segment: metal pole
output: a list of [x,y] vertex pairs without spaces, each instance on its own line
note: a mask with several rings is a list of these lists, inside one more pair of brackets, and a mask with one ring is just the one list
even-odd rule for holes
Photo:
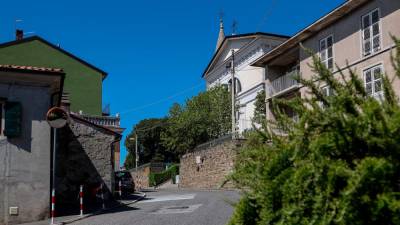
[[119,186],[119,196],[121,200],[122,198],[122,181],[120,180],[118,184]]
[[56,141],[57,129],[55,128],[53,128],[53,152],[52,163],[53,167],[52,176],[52,185],[51,204],[51,224],[54,224],[55,210],[55,187],[56,181],[55,183],[56,171]]
[[135,135],[135,168],[137,172],[139,158],[138,153],[138,136],[136,132]]
[[102,206],[103,211],[106,207],[105,206],[104,191],[104,185],[102,182],[101,187],[101,192]]
[[79,194],[80,202],[80,216],[83,216],[83,185],[80,185],[80,190]]
[[235,75],[234,56],[234,51],[232,48],[231,53],[232,62],[231,65],[231,100],[232,116],[231,114],[232,120],[232,139],[235,139],[236,131],[236,126],[235,107],[235,93],[236,89],[235,80]]

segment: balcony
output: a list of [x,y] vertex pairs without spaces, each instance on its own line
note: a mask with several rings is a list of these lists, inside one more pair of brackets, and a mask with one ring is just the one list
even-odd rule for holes
[[294,76],[298,75],[299,72],[296,70],[291,72],[290,72],[271,81],[270,85],[267,85],[267,91],[269,96],[268,97],[270,98],[275,97],[288,92],[294,89],[298,88],[299,84],[297,80],[294,79]]

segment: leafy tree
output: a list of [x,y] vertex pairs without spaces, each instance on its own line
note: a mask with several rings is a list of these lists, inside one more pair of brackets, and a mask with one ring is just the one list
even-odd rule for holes
[[187,100],[185,105],[174,104],[170,110],[168,118],[168,126],[162,134],[162,140],[165,147],[170,151],[179,156],[183,154],[197,145],[219,137],[229,132],[230,128],[230,94],[226,87],[220,86],[211,89],[196,96],[191,99]]
[[265,103],[266,98],[266,94],[264,90],[260,92],[259,92],[256,97],[256,102],[254,103],[255,107],[253,122],[259,125],[263,125],[266,118],[266,101]]
[[[321,63],[317,56],[313,56],[314,61],[311,66],[315,75],[312,80],[298,80],[310,91],[310,96],[305,99],[298,98],[288,101],[273,99],[276,121],[267,121],[267,131],[258,131],[240,153],[232,178],[246,195],[237,207],[230,225],[253,224],[283,224],[287,225],[316,224],[336,224],[340,225],[351,224],[400,224],[400,110],[399,99],[395,96],[391,80],[385,74],[381,74],[384,99],[379,101],[367,94],[362,81],[354,71],[343,72],[338,79]],[[396,72],[396,79],[400,79],[400,42],[396,40],[396,54],[392,61]],[[281,107],[291,107],[299,116],[299,121],[295,122],[284,113]],[[334,91],[334,96],[325,96],[316,80],[329,85]],[[245,219],[249,214],[255,221]]]
[[149,119],[145,119],[136,124],[133,129],[131,133],[126,137],[125,145],[128,150],[128,155],[126,159],[133,160],[133,165],[134,167],[135,151],[135,144],[136,132],[138,135],[138,145],[140,164],[144,164],[150,162],[176,161],[176,157],[167,152],[161,142],[161,132],[166,128],[167,124],[167,119],[162,119],[153,118]]
[[128,153],[126,158],[124,164],[125,169],[129,170],[130,169],[135,168],[135,155],[134,151],[133,153],[129,150],[128,149]]

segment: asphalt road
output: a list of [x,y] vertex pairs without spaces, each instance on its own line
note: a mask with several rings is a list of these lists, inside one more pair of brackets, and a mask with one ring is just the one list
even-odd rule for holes
[[227,223],[233,212],[232,204],[239,199],[239,193],[231,191],[159,191],[155,192],[147,192],[147,198],[135,204],[110,211],[103,214],[77,221],[72,225],[223,225]]

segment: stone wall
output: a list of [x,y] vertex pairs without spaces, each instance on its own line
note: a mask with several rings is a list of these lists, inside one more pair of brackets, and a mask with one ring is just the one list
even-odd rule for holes
[[229,182],[222,187],[221,186],[226,180],[226,176],[232,171],[237,154],[237,149],[242,145],[243,141],[241,140],[237,140],[233,141],[229,139],[224,139],[226,140],[212,142],[198,147],[191,152],[184,155],[180,160],[180,182],[179,187],[183,188],[210,189],[231,188],[234,186]]
[[133,169],[129,170],[134,181],[135,185],[135,189],[138,190],[145,189],[150,187],[149,178],[149,174],[152,173],[157,173],[161,172],[165,170],[165,163],[161,163],[154,162],[150,163],[149,163],[139,166],[136,171],[136,169]]
[[114,165],[113,144],[118,140],[118,136],[106,129],[102,128],[76,117],[71,117],[69,124],[64,128],[60,130],[58,136],[59,142],[59,146],[57,154],[57,181],[56,179],[57,186],[56,193],[57,199],[66,204],[75,204],[78,199],[76,197],[79,191],[79,185],[83,184],[88,198],[93,197],[95,190],[99,188],[103,182],[105,185],[106,198],[109,198],[114,189]]
[[150,168],[150,164],[146,164],[146,165],[140,167],[139,166],[137,170],[135,169],[130,170],[131,175],[135,185],[135,190],[139,190],[144,189],[149,187],[149,180]]

